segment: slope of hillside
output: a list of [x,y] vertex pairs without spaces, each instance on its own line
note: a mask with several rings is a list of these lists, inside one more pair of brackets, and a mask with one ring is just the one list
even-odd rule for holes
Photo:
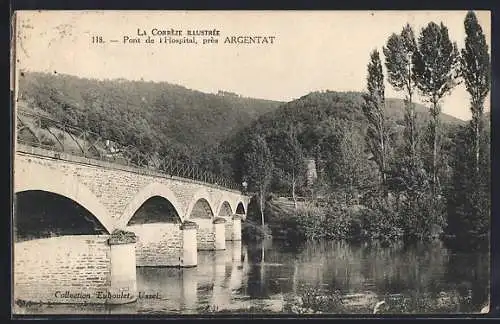
[[[236,179],[242,177],[243,173],[242,167],[248,139],[253,135],[258,135],[265,139],[273,157],[275,164],[283,164],[283,159],[282,148],[286,143],[288,135],[292,129],[299,143],[303,155],[315,158],[334,161],[339,154],[335,142],[340,134],[346,132],[350,134],[356,133],[355,139],[351,139],[355,145],[365,152],[368,158],[370,154],[367,150],[363,134],[366,129],[366,119],[362,110],[363,100],[361,92],[346,92],[324,91],[322,92],[313,92],[293,101],[283,104],[277,109],[262,115],[253,123],[225,142],[224,147],[229,156],[227,163],[231,165]],[[388,98],[386,108],[386,113],[395,131],[393,136],[396,141],[400,142],[403,131],[404,103],[401,99]],[[461,120],[442,113],[441,118],[443,122],[442,131],[446,133],[457,126],[466,123]],[[418,123],[424,127],[429,115],[428,110],[425,106],[417,104],[416,108]]]
[[157,83],[152,82],[117,80],[98,80],[79,78],[74,76],[33,72],[25,72],[20,76],[19,87],[19,99],[32,109],[43,111],[53,118],[78,127],[91,130],[105,137],[125,145],[138,146],[146,150],[150,149],[169,152],[175,150],[177,154],[188,155],[196,151],[215,144],[248,125],[260,115],[275,109],[282,103],[273,101],[241,97],[231,93],[221,91],[217,94],[209,94],[164,82]]
[[[312,92],[296,100],[283,104],[277,109],[264,114],[258,118],[255,122],[228,141],[228,143],[241,140],[241,136],[256,130],[263,133],[270,133],[282,131],[292,125],[296,128],[299,137],[306,141],[305,137],[312,136],[311,132],[316,128],[329,119],[354,121],[362,124],[367,121],[362,111],[363,100],[362,93],[356,92],[346,92],[324,91],[322,92]],[[388,119],[397,124],[402,125],[404,116],[404,103],[402,99],[386,98],[386,114]],[[422,124],[428,120],[429,116],[428,108],[417,103],[415,106],[418,122]],[[445,125],[464,125],[464,121],[446,114],[441,114],[441,119]]]
[[[386,110],[389,116],[395,120],[403,120],[404,116],[404,104],[403,100],[399,99],[391,98],[386,98]],[[443,113],[439,116],[443,122],[449,124],[461,125],[466,122],[448,114]],[[425,106],[421,104],[415,104],[415,110],[417,114],[424,121],[428,119],[429,113],[429,109]]]

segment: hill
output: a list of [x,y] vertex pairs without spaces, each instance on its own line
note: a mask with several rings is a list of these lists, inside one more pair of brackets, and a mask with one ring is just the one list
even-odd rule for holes
[[[337,144],[339,134],[347,132],[355,133],[355,137],[349,139],[353,145],[359,145],[359,149],[368,157],[370,154],[365,144],[364,133],[366,129],[366,119],[362,110],[363,100],[361,92],[345,92],[323,91],[310,93],[296,100],[283,104],[277,109],[264,114],[251,124],[229,139],[223,145],[228,156],[227,164],[232,166],[235,178],[238,182],[245,172],[242,168],[247,141],[253,135],[258,135],[265,139],[273,157],[275,166],[283,165],[287,169],[286,162],[287,157],[283,157],[284,137],[285,139],[292,129],[300,145],[300,150],[304,156],[312,157],[317,161],[336,161],[339,155]],[[389,98],[386,101],[386,113],[395,131],[395,141],[401,141],[404,113],[404,100]],[[465,122],[450,115],[442,114],[441,118],[443,122],[442,131],[446,133],[465,123]],[[428,108],[416,103],[417,122],[423,127],[429,118]]]
[[[172,160],[196,164],[218,174],[240,180],[243,155],[250,135],[259,134],[265,137],[277,162],[283,164],[284,154],[282,137],[293,127],[304,155],[324,159],[335,159],[332,144],[335,134],[331,131],[338,128],[338,134],[346,121],[351,121],[362,129],[366,119],[362,112],[362,94],[358,92],[337,92],[333,91],[313,92],[288,103],[243,97],[230,92],[220,91],[216,94],[209,94],[164,82],[127,81],[122,79],[112,80],[102,80],[88,79],[67,75],[32,72],[24,72],[20,77],[18,103],[23,109],[39,113],[72,126],[99,134],[104,139],[108,139],[123,146],[132,146],[146,152],[154,151]],[[397,128],[401,129],[404,112],[403,100],[388,98],[386,108],[387,114]],[[48,129],[35,131],[49,143],[58,142],[77,150],[86,144],[71,141],[53,127],[52,131],[58,139],[54,141]],[[418,119],[423,123],[428,117],[427,107],[416,104]],[[459,125],[465,122],[445,114],[441,114],[445,125]],[[98,150],[105,150],[98,146]]]
[[75,76],[34,72],[22,72],[19,82],[19,100],[29,109],[42,112],[52,118],[80,128],[90,130],[106,138],[125,145],[135,146],[145,150],[153,150],[187,158],[194,153],[217,143],[248,125],[260,115],[278,108],[281,102],[241,97],[233,93],[222,91],[217,94],[209,94],[164,82],[129,81],[120,79],[114,80],[100,80],[81,78]]

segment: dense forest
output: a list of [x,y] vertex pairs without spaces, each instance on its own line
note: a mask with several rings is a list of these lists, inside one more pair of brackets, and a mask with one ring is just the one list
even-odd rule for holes
[[220,91],[216,94],[209,94],[164,82],[153,82],[118,80],[104,80],[88,79],[55,73],[22,72],[19,78],[19,89],[18,100],[30,109],[48,114],[53,119],[81,128],[90,130],[108,139],[124,145],[134,146],[144,151],[156,151],[164,155],[191,163],[197,153],[231,135],[247,125],[259,115],[277,108],[280,102],[242,97],[230,92]]
[[[488,242],[490,230],[490,129],[489,114],[484,112],[484,101],[490,89],[490,59],[484,35],[474,13],[469,11],[464,21],[466,35],[465,48],[460,51],[449,37],[446,25],[431,22],[416,35],[410,25],[403,26],[401,32],[392,34],[382,46],[383,59],[377,49],[368,54],[366,92],[313,92],[288,103],[247,98],[222,90],[215,94],[209,94],[166,83],[118,80],[90,80],[66,75],[26,72],[21,75],[19,98],[26,106],[69,124],[93,131],[124,145],[132,145],[143,151],[154,151],[169,159],[189,162],[231,179],[238,183],[246,182],[248,191],[254,198],[247,223],[256,223],[264,233],[269,223],[294,241],[309,238],[344,239],[423,240],[442,238],[473,245]],[[464,83],[471,100],[462,104],[472,110],[472,120],[462,121],[441,112],[442,99],[453,91],[458,83]],[[403,94],[404,100],[385,98],[386,84]],[[293,205],[285,208],[277,202],[281,196],[292,197]],[[306,161],[315,161],[316,177],[310,178]],[[414,103],[416,93],[425,99],[425,105]],[[257,236],[258,232],[247,232],[247,236]]]
[[[430,22],[416,34],[408,23],[397,33],[393,33],[382,46],[383,58],[377,48],[368,55],[366,90],[363,94],[329,92],[313,93],[262,116],[255,123],[225,144],[236,176],[248,182],[249,190],[255,194],[253,207],[249,212],[249,219],[261,225],[261,232],[250,230],[248,237],[278,230],[295,241],[314,238],[361,240],[374,239],[389,242],[402,239],[411,242],[441,238],[459,248],[488,248],[490,232],[490,127],[489,114],[484,112],[484,104],[490,89],[490,57],[484,34],[474,12],[468,12],[464,20],[465,48],[459,50],[455,42],[450,39],[447,27],[442,23]],[[441,113],[443,101],[460,83],[464,84],[471,100],[462,107],[471,109],[472,119],[467,122],[457,122]],[[401,105],[385,96],[386,83],[405,97]],[[318,178],[312,183],[308,177],[305,156],[316,163]],[[293,208],[286,208],[273,197],[277,192],[293,198]],[[425,107],[414,103],[416,93],[424,98]],[[305,203],[298,204],[298,195],[305,196]]]
[[[355,157],[360,159],[369,168],[373,164],[369,162],[371,154],[365,144],[365,132],[367,125],[367,120],[363,113],[363,100],[362,93],[356,92],[346,92],[325,91],[311,93],[281,106],[276,110],[262,115],[250,125],[225,141],[220,146],[220,151],[226,153],[227,163],[226,169],[233,169],[235,179],[245,180],[245,154],[251,141],[259,136],[265,142],[270,151],[274,174],[272,178],[270,190],[272,192],[291,195],[290,186],[280,182],[286,181],[286,173],[292,172],[290,162],[298,153],[297,163],[307,158],[315,160],[321,175],[334,177],[335,172],[343,173],[343,169],[335,164],[340,163],[341,153],[339,145],[339,136],[343,137],[357,145],[358,153]],[[386,110],[389,124],[392,130],[391,138],[396,142],[401,142],[404,119],[404,100],[390,98],[386,100]],[[443,133],[448,135],[457,130],[459,126],[466,124],[462,120],[443,114]],[[420,126],[424,128],[428,118],[427,108],[421,105],[415,105]],[[300,188],[305,190],[305,165],[300,164],[298,177],[302,182]],[[331,179],[333,184],[338,184],[340,179]]]

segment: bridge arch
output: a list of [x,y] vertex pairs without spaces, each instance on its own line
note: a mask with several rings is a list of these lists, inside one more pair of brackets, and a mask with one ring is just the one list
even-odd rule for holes
[[192,220],[193,215],[192,214],[194,209],[202,204],[206,207],[207,207],[207,215],[210,214],[210,218],[214,218],[216,215],[214,211],[213,203],[212,203],[209,192],[204,188],[202,188],[197,191],[196,191],[191,200],[186,211],[186,219],[188,219]]
[[101,224],[109,234],[115,229],[115,222],[106,209],[100,202],[96,195],[87,187],[78,181],[77,177],[65,174],[56,170],[45,168],[42,170],[30,170],[35,168],[22,168],[15,170],[14,193],[18,193],[30,191],[43,191],[55,194],[72,200],[90,212]]
[[225,214],[224,210],[228,210],[229,209],[231,213],[231,215],[234,214],[234,206],[231,205],[231,200],[227,197],[223,197],[220,201],[216,208],[215,213],[216,216],[220,216],[222,211],[224,217],[229,215],[225,215]]
[[137,194],[135,194],[132,198],[125,209],[120,218],[120,228],[125,228],[130,220],[133,216],[136,211],[148,200],[153,197],[157,196],[161,197],[165,199],[172,205],[179,217],[182,222],[185,218],[182,213],[183,207],[172,190],[167,187],[166,185],[158,183],[152,183],[142,188]]
[[236,203],[235,213],[238,214],[247,216],[246,215],[246,210],[247,208],[245,204],[242,200],[238,200]]

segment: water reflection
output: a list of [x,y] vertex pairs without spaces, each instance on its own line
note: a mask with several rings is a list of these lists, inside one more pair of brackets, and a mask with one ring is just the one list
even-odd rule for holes
[[157,313],[166,314],[229,310],[242,312],[254,308],[276,311],[282,311],[285,296],[300,294],[304,287],[321,287],[330,291],[339,291],[343,294],[370,294],[379,298],[392,294],[408,294],[413,296],[455,291],[462,296],[468,296],[470,302],[459,311],[477,311],[488,298],[489,280],[489,256],[485,253],[453,253],[439,243],[404,246],[381,247],[373,244],[363,244],[355,245],[338,242],[307,243],[299,249],[289,249],[280,242],[265,241],[258,244],[247,244],[240,242],[226,242],[226,251],[200,251],[198,257],[198,267],[185,269],[150,267],[137,267],[137,286],[142,294],[159,294],[159,299],[140,298],[136,303],[112,306],[51,305],[27,307],[18,310],[27,313],[81,313],[116,314]]

